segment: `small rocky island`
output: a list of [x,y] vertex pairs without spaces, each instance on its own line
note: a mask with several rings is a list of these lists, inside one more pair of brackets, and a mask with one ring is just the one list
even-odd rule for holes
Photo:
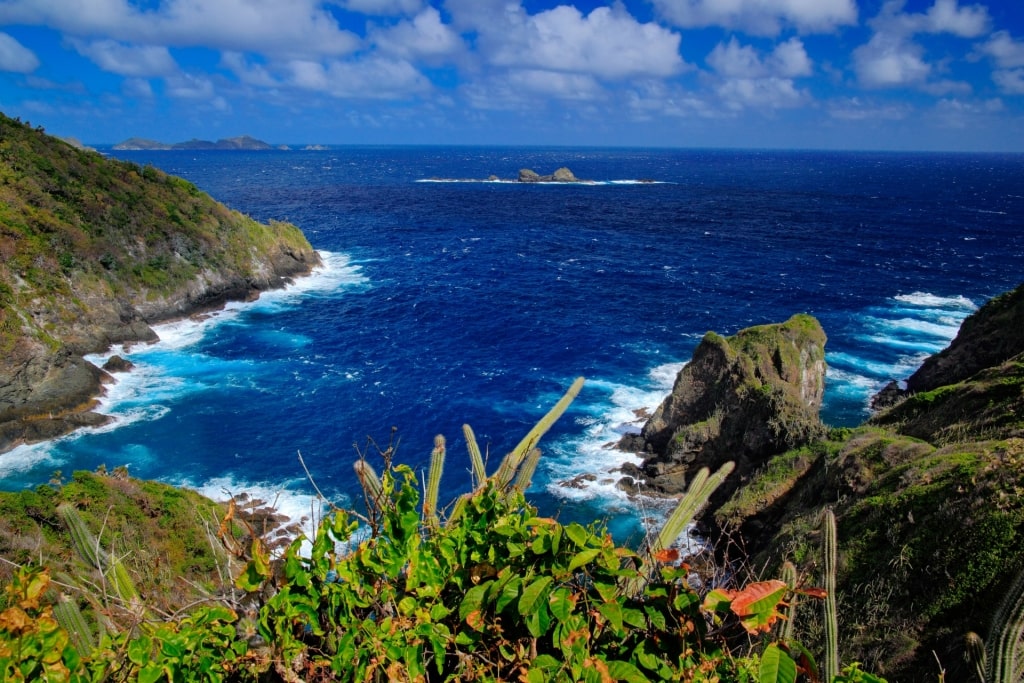
[[275,149],[272,145],[247,135],[234,137],[221,139],[216,142],[212,141],[196,139],[175,143],[166,143],[144,138],[132,137],[113,146],[114,150],[123,151],[178,150],[233,150],[258,151]]
[[573,174],[569,168],[561,167],[549,175],[540,175],[533,170],[525,168],[520,170],[518,174],[518,181],[522,183],[574,183],[583,182]]

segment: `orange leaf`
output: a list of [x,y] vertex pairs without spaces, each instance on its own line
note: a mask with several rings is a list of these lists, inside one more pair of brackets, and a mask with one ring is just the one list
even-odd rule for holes
[[735,594],[730,605],[733,612],[739,617],[745,629],[752,634],[769,630],[774,622],[782,615],[776,609],[782,603],[788,588],[787,583],[777,580],[758,582],[750,584]]
[[654,554],[654,559],[663,564],[669,564],[679,560],[679,553],[677,549],[673,548],[660,550]]
[[823,600],[827,598],[828,593],[824,589],[815,587],[807,588],[800,589],[795,592],[811,597]]

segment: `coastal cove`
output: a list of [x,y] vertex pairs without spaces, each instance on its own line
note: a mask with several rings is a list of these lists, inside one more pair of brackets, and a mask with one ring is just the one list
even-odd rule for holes
[[[960,321],[987,299],[1018,284],[1024,252],[1019,226],[1024,199],[1016,193],[1024,162],[1019,156],[841,153],[356,147],[322,151],[199,151],[115,152],[124,159],[182,176],[220,201],[259,220],[286,220],[299,226],[325,258],[326,267],[291,288],[230,309],[200,326],[159,333],[165,344],[131,349],[135,370],[107,390],[113,425],[0,456],[4,487],[13,490],[46,482],[54,472],[126,465],[134,476],[187,485],[209,493],[258,489],[266,499],[288,500],[295,515],[306,514],[312,493],[295,455],[300,450],[323,491],[341,505],[360,498],[351,462],[397,435],[399,460],[423,468],[435,433],[447,435],[451,454],[464,454],[460,425],[469,423],[495,459],[511,447],[578,374],[589,378],[583,392],[546,440],[541,467],[529,499],[564,520],[609,519],[618,538],[637,538],[644,513],[616,487],[613,471],[628,457],[606,447],[642,425],[634,411],[655,408],[706,330],[725,334],[806,311],[819,319],[828,337],[824,421],[835,426],[862,422],[870,395],[891,379],[903,378],[955,336]],[[425,179],[511,177],[521,168],[561,168],[597,182],[636,178],[633,184],[431,183]],[[467,467],[450,464],[445,485],[455,490],[468,486]],[[582,474],[594,475],[583,489],[558,485]]]

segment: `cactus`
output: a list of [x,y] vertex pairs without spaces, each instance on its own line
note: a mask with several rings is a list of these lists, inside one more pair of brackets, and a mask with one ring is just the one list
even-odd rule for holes
[[794,627],[796,614],[797,600],[797,594],[794,590],[797,584],[797,571],[795,566],[791,561],[787,561],[782,565],[781,574],[781,580],[789,586],[791,596],[789,602],[785,608],[781,631],[781,640],[788,643],[794,642]]
[[521,491],[524,492],[529,488],[534,474],[538,465],[541,454],[540,449],[534,448],[528,453],[521,466],[515,481],[514,486]]
[[[666,521],[656,538],[647,544],[641,554],[642,567],[652,567],[654,557],[661,551],[669,548],[684,531],[708,500],[714,491],[734,469],[735,463],[730,461],[723,464],[714,475],[709,475],[709,471],[706,467],[698,471],[691,481],[686,493]],[[638,575],[627,581],[623,586],[627,595],[636,595],[643,589],[643,582]]]
[[468,424],[463,424],[463,432],[466,439],[474,477],[474,487],[481,486],[487,477],[484,463],[474,432]]
[[443,472],[446,449],[446,442],[443,435],[436,435],[434,441],[434,448],[432,453],[429,473],[425,489],[422,512],[424,522],[436,528],[439,524],[437,513],[437,503],[439,492],[439,483]]
[[104,570],[104,559],[100,550],[99,541],[88,528],[78,510],[70,504],[65,503],[57,506],[57,511],[62,518],[71,536],[73,545],[81,557],[92,567],[99,570]]
[[1021,641],[1024,636],[1024,570],[1018,574],[1003,600],[993,619],[988,645],[986,649],[985,683],[1019,683],[1024,675],[1024,651]]
[[353,466],[358,479],[364,490],[368,503],[375,508],[379,507],[379,502],[382,495],[382,484],[380,479],[370,464],[363,459],[355,461]]
[[823,660],[823,673],[826,681],[832,681],[839,674],[838,629],[836,598],[837,531],[836,520],[832,509],[826,509],[823,516],[822,527],[823,544],[824,584],[826,595],[824,602],[825,650]]
[[558,402],[505,457],[502,461],[495,476],[496,484],[502,490],[509,486],[526,457],[534,448],[539,440],[565,411],[578,394],[584,383],[584,377],[578,377]]
[[970,632],[965,635],[964,643],[965,651],[964,655],[967,662],[975,667],[975,672],[979,681],[985,683],[986,679],[987,658],[985,644],[983,640],[977,633]]
[[86,655],[92,652],[96,646],[90,629],[77,603],[61,593],[53,607],[53,615],[57,621],[68,634],[71,642],[80,655]]

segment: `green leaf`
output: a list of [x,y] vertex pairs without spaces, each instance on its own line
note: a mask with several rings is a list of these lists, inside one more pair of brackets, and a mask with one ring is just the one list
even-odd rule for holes
[[660,611],[650,606],[645,606],[644,610],[652,626],[659,631],[665,631],[667,626],[664,614]]
[[459,613],[460,620],[465,620],[470,613],[481,609],[488,589],[494,580],[488,580],[474,587],[467,591],[460,606]]
[[796,663],[777,644],[773,643],[766,648],[761,657],[758,683],[795,683],[797,671]]
[[629,662],[621,661],[606,661],[609,673],[616,681],[625,681],[628,683],[650,683],[649,679],[635,666]]
[[608,602],[598,606],[598,610],[612,625],[617,632],[623,630],[623,611],[621,605],[616,602]]
[[590,536],[589,532],[584,527],[577,523],[573,522],[569,526],[565,527],[565,533],[573,543],[580,547],[585,547]]
[[495,607],[495,612],[502,612],[508,605],[519,597],[519,592],[522,585],[522,579],[517,576],[513,576],[502,586],[501,591],[496,600]]
[[520,615],[525,616],[536,612],[538,608],[538,603],[547,596],[547,591],[554,578],[550,576],[542,576],[529,585],[523,592],[522,596],[520,597],[518,609]]
[[160,680],[164,673],[162,667],[154,663],[149,663],[141,668],[138,675],[138,679],[139,683],[155,683]]
[[552,613],[559,621],[565,621],[572,613],[575,608],[577,601],[576,597],[571,591],[564,587],[557,587],[551,594],[549,598],[549,606]]
[[568,571],[572,572],[580,567],[590,563],[600,554],[601,550],[599,549],[587,549],[576,554],[570,562],[568,567]]

